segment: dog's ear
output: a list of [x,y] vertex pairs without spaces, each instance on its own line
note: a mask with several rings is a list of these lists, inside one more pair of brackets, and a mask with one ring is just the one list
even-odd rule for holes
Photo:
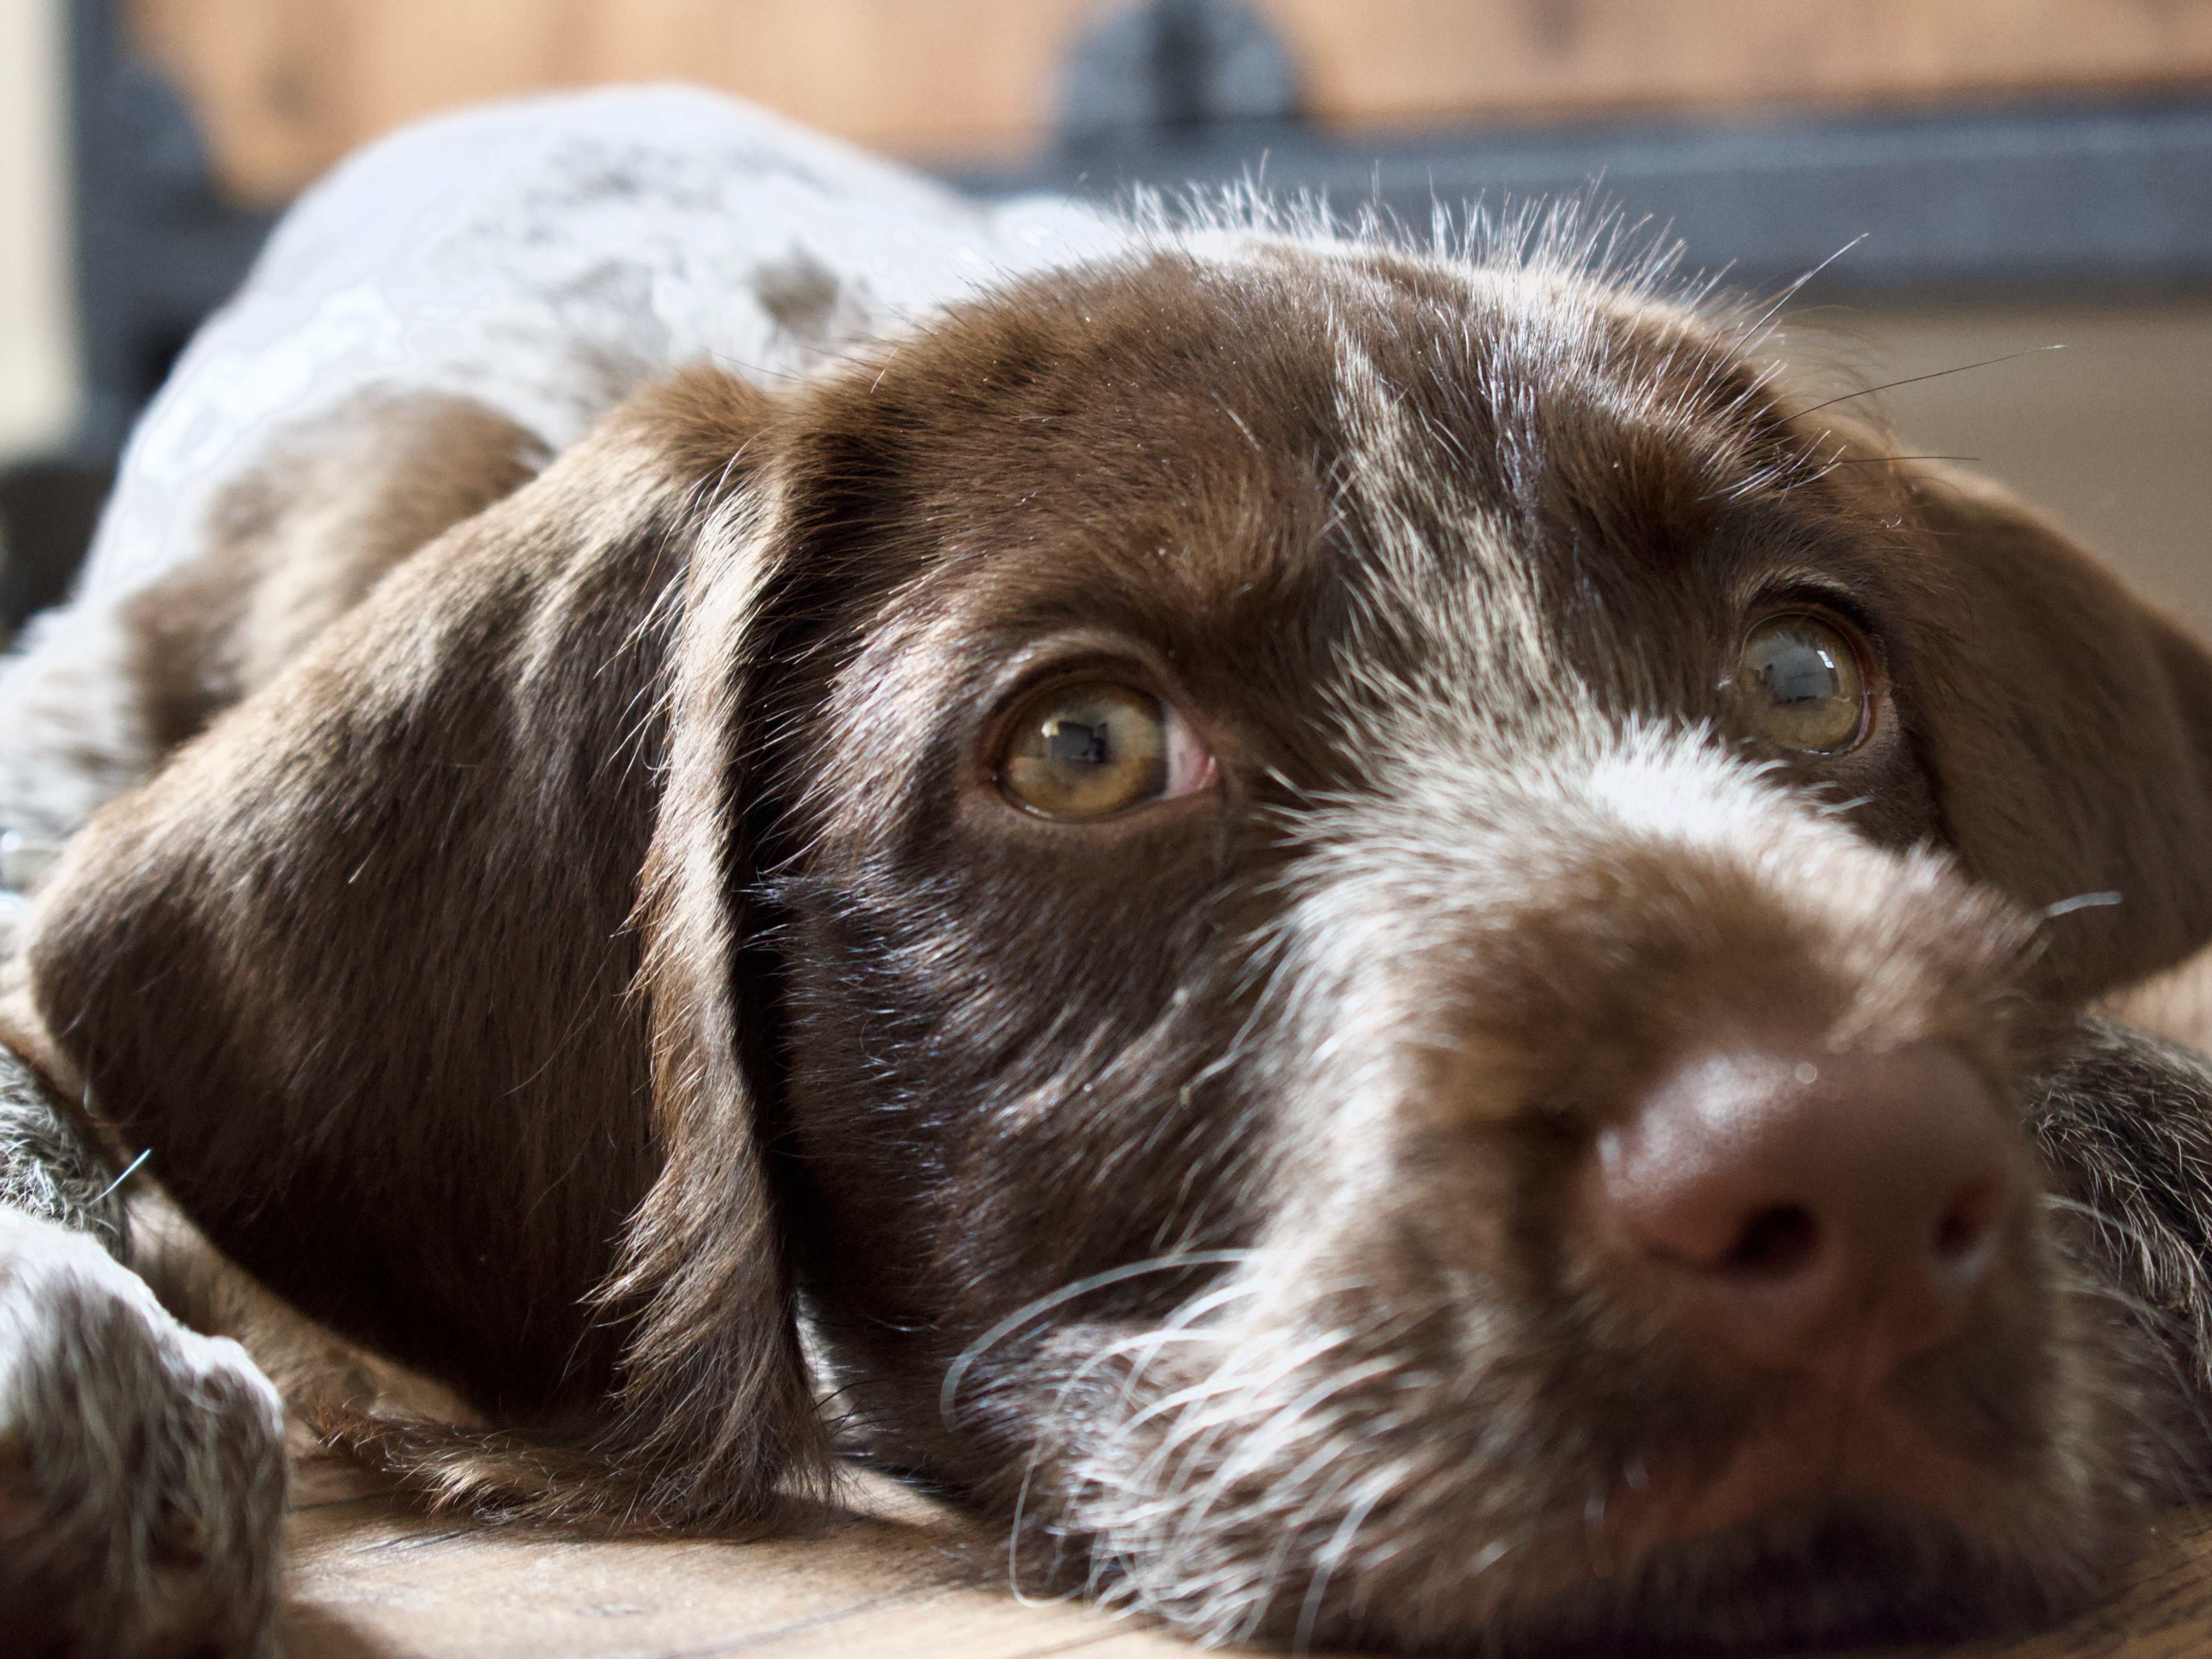
[[[808,1392],[738,1046],[757,1035],[731,1029],[728,900],[750,883],[730,862],[722,799],[705,783],[720,714],[703,667],[688,671],[672,729],[665,699],[678,631],[689,660],[740,675],[754,575],[744,500],[771,401],[730,376],[701,369],[641,390],[532,483],[403,562],[296,661],[88,827],[58,871],[30,948],[39,1014],[93,1103],[223,1249],[312,1315],[454,1385],[520,1441],[358,1428],[353,1437],[444,1492],[551,1512],[727,1524],[762,1515],[787,1478],[823,1467],[823,1431]],[[649,842],[657,845],[649,969],[631,921]],[[672,1247],[659,1231],[675,1193],[700,1232]],[[621,1222],[643,1202],[641,1232],[625,1255]],[[676,783],[655,823],[672,742]]]
[[2212,656],[2057,530],[1994,487],[1960,474],[1926,469],[1910,475],[1916,515],[1927,538],[1924,567],[1907,577],[1923,593],[1911,648],[1923,750],[1932,769],[1947,836],[1971,872],[2048,917],[2038,973],[2043,985],[2065,1000],[2081,1000],[2179,962],[2212,934]]
[[733,1496],[807,1490],[827,1463],[828,1441],[799,1352],[789,1255],[762,1160],[763,1093],[775,1068],[755,954],[763,759],[757,714],[765,678],[779,661],[765,640],[759,606],[787,538],[786,492],[772,462],[757,469],[756,487],[732,500],[692,549],[668,702],[671,746],[636,913],[645,952],[640,981],[649,1012],[653,1118],[662,1158],[659,1176],[626,1231],[623,1270],[608,1295],[644,1308],[623,1362],[623,1419],[642,1431],[633,1455],[687,1481],[720,1480]]

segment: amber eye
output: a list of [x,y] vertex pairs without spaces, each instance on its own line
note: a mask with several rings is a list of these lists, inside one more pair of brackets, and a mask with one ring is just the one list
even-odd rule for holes
[[1783,746],[1810,753],[1833,753],[1850,749],[1859,741],[1868,723],[1868,692],[1856,650],[1838,628],[1809,614],[1789,613],[1768,617],[1752,628],[1743,643],[1735,684],[1745,717],[1759,732]]
[[1213,761],[1175,711],[1148,694],[1119,684],[1098,682],[1059,687],[1030,701],[1013,721],[998,769],[999,787],[1013,802],[1032,811],[1050,817],[1096,817],[1192,791],[1212,781]]

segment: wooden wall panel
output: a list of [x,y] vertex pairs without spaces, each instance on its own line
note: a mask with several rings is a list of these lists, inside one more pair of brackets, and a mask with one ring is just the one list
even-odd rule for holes
[[240,193],[261,199],[287,195],[351,147],[405,120],[456,104],[524,91],[622,80],[685,79],[742,94],[866,144],[908,152],[1015,150],[1046,125],[1054,70],[1094,0],[131,0],[137,40],[177,77],[201,118],[222,177]]
[[[738,92],[870,145],[910,153],[1011,150],[1043,134],[1056,65],[1098,0],[129,0],[138,37],[176,74],[199,110],[224,175],[242,194],[284,195],[354,144],[419,114],[485,96],[612,79],[687,78]],[[1409,124],[1491,115],[1644,106],[1725,106],[1804,100],[1838,103],[2059,88],[2212,82],[2212,0],[1258,0],[1301,55],[1316,113],[1340,124]]]
[[1740,106],[1802,100],[1845,103],[2069,88],[2212,82],[2212,3],[2196,0],[1266,0],[1306,70],[1311,105],[1324,118],[1364,123],[1425,122],[1475,112],[1564,111],[1626,106]]

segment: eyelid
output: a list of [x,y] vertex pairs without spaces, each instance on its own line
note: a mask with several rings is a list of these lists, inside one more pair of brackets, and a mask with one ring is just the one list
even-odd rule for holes
[[1159,702],[1167,724],[1169,741],[1169,778],[1160,799],[1171,799],[1194,793],[1212,787],[1218,774],[1215,757],[1176,704],[1162,697]]
[[1857,647],[1863,667],[1880,667],[1886,660],[1887,649],[1883,630],[1859,595],[1811,582],[1800,582],[1765,591],[1744,608],[1742,629],[1746,633],[1763,622],[1780,615],[1805,614],[1839,629]]

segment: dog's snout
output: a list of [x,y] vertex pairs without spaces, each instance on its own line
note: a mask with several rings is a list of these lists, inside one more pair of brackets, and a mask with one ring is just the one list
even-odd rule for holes
[[1622,1122],[1601,1134],[1598,1148],[1603,1222],[1700,1357],[1756,1371],[1799,1374],[1824,1389],[1856,1396],[1877,1389],[1904,1360],[1941,1345],[1965,1326],[2023,1182],[2007,1128],[1986,1085],[1949,1048],[1923,1044],[1892,1052],[1806,1058],[1756,1051],[1711,1055],[1674,1067],[1643,1091]]

